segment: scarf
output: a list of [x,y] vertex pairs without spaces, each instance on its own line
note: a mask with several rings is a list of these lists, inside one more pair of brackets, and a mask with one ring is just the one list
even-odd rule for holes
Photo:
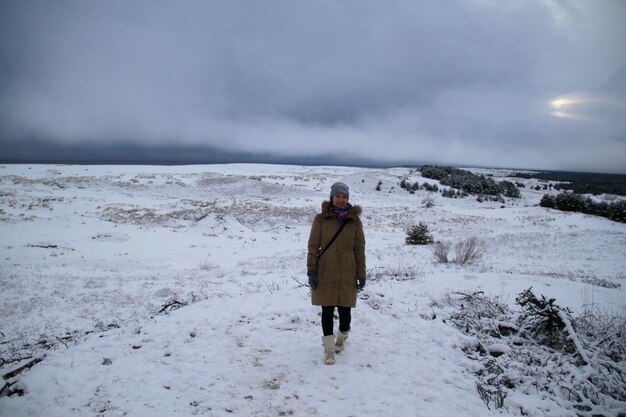
[[337,218],[340,220],[344,220],[347,214],[348,210],[348,208],[341,208],[333,206],[332,205],[331,210],[332,214]]

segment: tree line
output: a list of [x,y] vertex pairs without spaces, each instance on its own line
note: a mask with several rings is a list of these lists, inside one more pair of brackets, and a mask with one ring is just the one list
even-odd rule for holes
[[540,207],[552,208],[564,211],[581,212],[587,214],[595,215],[605,217],[611,220],[626,223],[626,200],[617,200],[612,202],[600,201],[595,201],[590,198],[577,193],[563,192],[556,196],[544,195],[540,202]]
[[566,172],[538,172],[534,173],[515,173],[510,176],[528,179],[535,178],[546,181],[553,181],[558,183],[553,185],[556,190],[569,190],[579,194],[590,194],[594,195],[607,194],[626,196],[626,175],[614,174],[584,173]]
[[442,184],[455,188],[467,194],[479,195],[500,196],[515,198],[520,198],[521,196],[519,189],[515,184],[509,181],[503,181],[497,182],[490,178],[483,175],[477,175],[465,170],[449,167],[424,165],[421,169],[422,176],[426,178],[437,180]]

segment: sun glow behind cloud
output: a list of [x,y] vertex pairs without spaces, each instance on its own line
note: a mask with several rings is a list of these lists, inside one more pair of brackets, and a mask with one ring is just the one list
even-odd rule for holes
[[584,120],[585,118],[580,112],[585,104],[591,103],[595,99],[581,94],[573,94],[569,95],[561,96],[550,101],[551,115],[560,118],[567,118],[571,119]]

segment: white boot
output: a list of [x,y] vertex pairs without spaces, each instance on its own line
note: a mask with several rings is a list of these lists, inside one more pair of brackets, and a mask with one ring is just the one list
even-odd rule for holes
[[335,335],[330,335],[328,336],[323,336],[322,339],[323,345],[325,350],[325,354],[324,363],[328,365],[335,364]]
[[344,350],[345,344],[346,339],[347,340],[348,336],[348,332],[346,332],[338,331],[338,332],[335,344],[335,352],[339,353],[340,352]]

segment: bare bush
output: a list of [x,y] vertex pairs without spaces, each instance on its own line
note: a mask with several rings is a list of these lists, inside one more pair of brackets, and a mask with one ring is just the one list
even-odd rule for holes
[[601,378],[594,377],[593,381],[596,388],[614,398],[626,402],[626,382],[623,377],[626,371],[626,317],[622,314],[613,314],[599,310],[596,305],[585,306],[583,313],[575,319],[576,329],[583,345],[595,348],[595,352],[592,357],[597,363],[601,369]]
[[468,239],[460,242],[455,245],[455,257],[454,262],[462,265],[469,264],[474,264],[482,258],[484,254],[484,246],[476,237],[472,237]]
[[217,269],[218,267],[217,265],[208,261],[205,261],[199,265],[199,269],[206,271],[211,271]]
[[459,242],[454,245],[454,255],[452,259],[450,259],[451,244],[444,242],[437,242],[433,249],[433,255],[437,263],[447,263],[452,262],[462,265],[475,263],[484,257],[484,246],[481,241],[474,237]]
[[372,282],[381,281],[387,279],[400,281],[416,279],[424,275],[423,270],[414,265],[396,264],[398,265],[392,265],[372,268],[367,271],[367,275]]
[[450,244],[442,242],[436,242],[436,243],[433,249],[433,253],[435,260],[439,263],[448,263],[449,261]]
[[502,377],[504,370],[499,366],[495,360],[486,362],[484,371],[477,374],[477,378],[476,387],[480,397],[485,403],[488,409],[491,409],[490,404],[496,409],[504,408],[505,402],[508,392],[507,385],[509,381]]

